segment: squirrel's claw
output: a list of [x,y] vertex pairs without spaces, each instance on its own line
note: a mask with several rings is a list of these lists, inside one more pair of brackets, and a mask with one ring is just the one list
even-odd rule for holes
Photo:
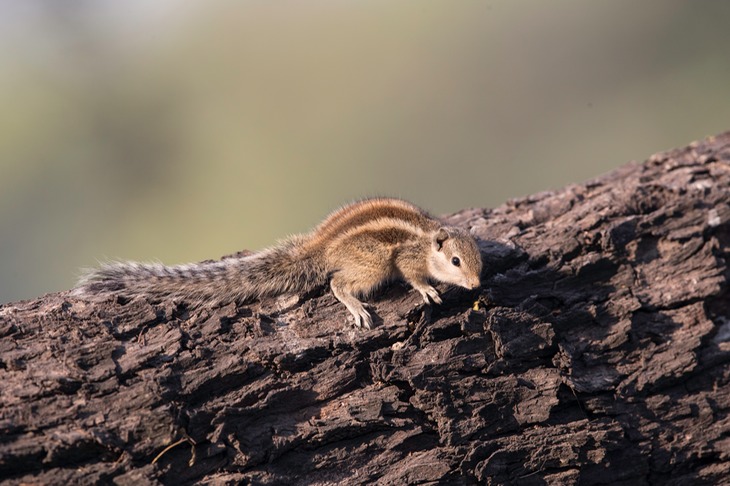
[[433,287],[431,285],[416,289],[421,293],[421,294],[425,303],[427,304],[431,304],[431,302],[438,304],[442,304],[442,300],[437,290]]

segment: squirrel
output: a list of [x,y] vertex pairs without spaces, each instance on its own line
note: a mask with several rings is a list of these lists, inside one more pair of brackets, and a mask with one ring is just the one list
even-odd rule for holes
[[372,198],[353,203],[334,211],[309,233],[290,237],[275,246],[249,255],[215,261],[169,266],[152,263],[120,262],[108,263],[83,275],[74,293],[79,296],[90,296],[109,293],[125,297],[180,298],[196,306],[208,301],[225,302],[244,302],[268,296],[309,292],[328,283],[334,295],[353,315],[356,327],[371,329],[372,317],[358,297],[367,295],[379,286],[396,279],[404,280],[420,293],[426,303],[442,303],[439,293],[428,281],[434,280],[470,289],[479,288],[482,259],[475,238],[467,231],[451,226],[444,226],[422,209],[404,200],[392,198]]

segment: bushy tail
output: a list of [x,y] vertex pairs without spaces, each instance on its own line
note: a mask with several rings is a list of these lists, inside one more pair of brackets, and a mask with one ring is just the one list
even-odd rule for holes
[[193,305],[209,302],[214,303],[244,302],[265,296],[307,292],[326,283],[327,279],[326,271],[316,255],[302,253],[300,245],[291,240],[279,246],[246,257],[226,259],[219,261],[170,266],[152,263],[120,262],[108,263],[83,275],[74,293],[86,297],[108,294],[119,295],[128,298],[144,296],[157,300],[170,298],[179,299]]

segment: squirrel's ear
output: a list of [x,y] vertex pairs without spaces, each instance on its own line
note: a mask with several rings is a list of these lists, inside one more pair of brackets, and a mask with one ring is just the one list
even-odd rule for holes
[[433,238],[433,245],[436,250],[439,251],[442,249],[444,241],[449,238],[449,234],[445,228],[441,227],[435,234]]

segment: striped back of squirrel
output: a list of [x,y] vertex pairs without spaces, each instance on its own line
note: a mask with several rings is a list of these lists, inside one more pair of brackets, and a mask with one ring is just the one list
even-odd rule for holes
[[383,235],[378,239],[387,239],[389,235],[395,244],[401,239],[403,234],[408,233],[415,237],[424,235],[437,229],[439,225],[429,214],[422,209],[406,201],[393,198],[373,198],[359,201],[343,207],[335,211],[328,216],[305,237],[304,246],[305,251],[312,252],[328,248],[336,241],[341,240],[356,233],[366,231]]

